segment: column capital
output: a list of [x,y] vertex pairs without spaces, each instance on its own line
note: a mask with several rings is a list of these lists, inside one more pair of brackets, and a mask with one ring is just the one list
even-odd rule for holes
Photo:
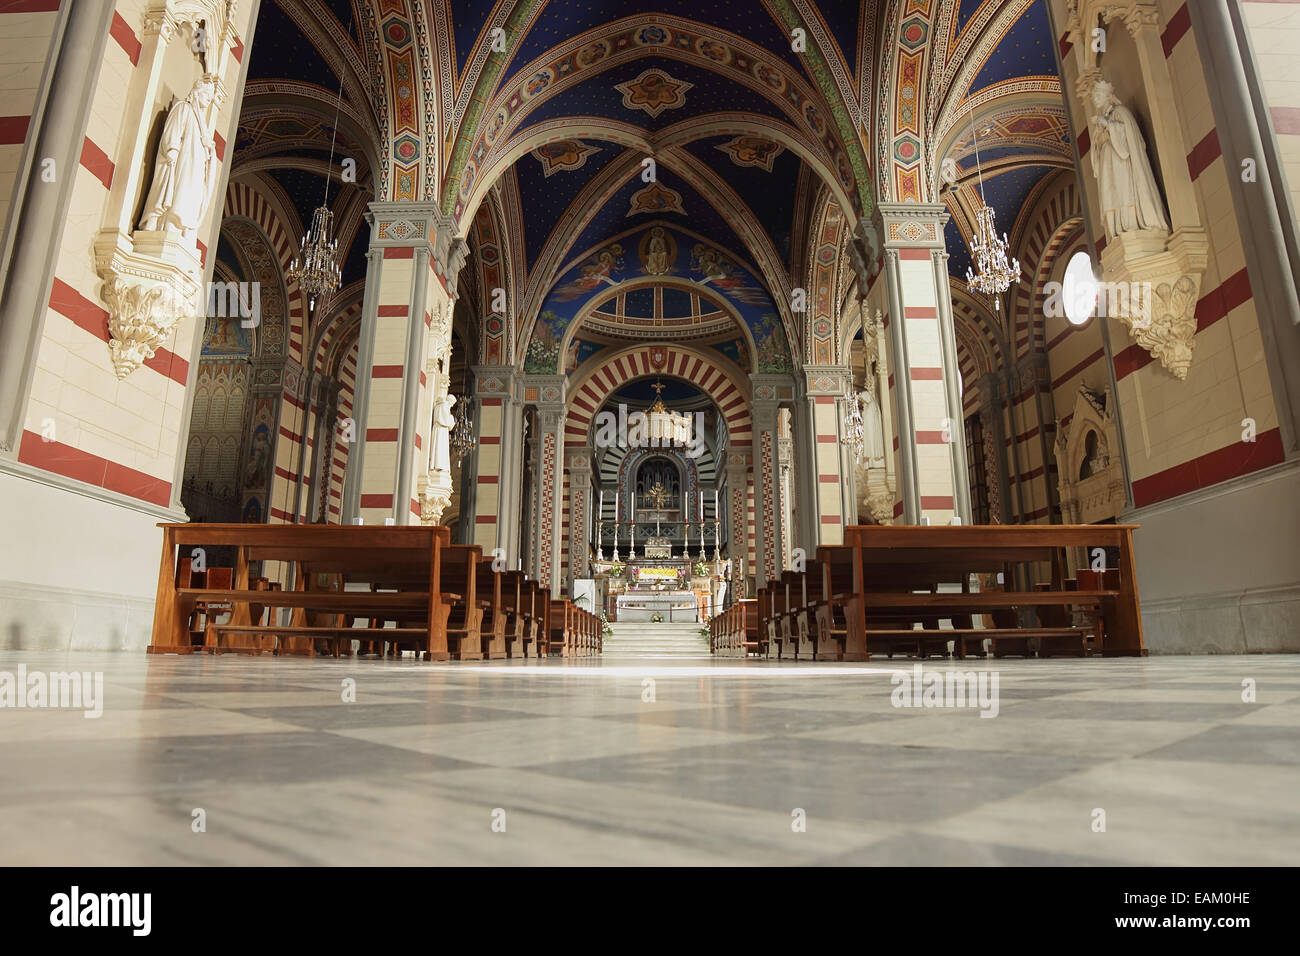
[[435,202],[377,201],[370,204],[364,218],[371,224],[370,248],[416,248],[427,252],[431,257],[437,272],[444,282],[450,296],[455,297],[457,278],[468,253],[468,247],[464,239],[457,236],[457,227],[454,219],[443,213]]
[[884,250],[945,248],[944,228],[950,216],[945,204],[909,203],[878,203],[875,214],[875,227],[880,234]]
[[590,475],[593,469],[593,449],[589,446],[565,448],[564,455],[566,466],[574,475]]
[[544,375],[524,374],[523,379],[524,402],[535,404],[540,408],[549,405],[557,405],[563,410],[567,397],[567,377],[563,375]]
[[513,366],[476,366],[471,367],[474,377],[474,395],[478,398],[499,398],[519,400],[521,393],[519,380],[521,376]]
[[840,399],[853,389],[853,369],[845,365],[812,365],[803,367],[804,379],[802,383],[804,397],[832,395]]
[[783,401],[792,401],[795,396],[795,378],[788,374],[756,373],[750,375],[751,391],[751,401],[756,411],[765,404],[777,405]]

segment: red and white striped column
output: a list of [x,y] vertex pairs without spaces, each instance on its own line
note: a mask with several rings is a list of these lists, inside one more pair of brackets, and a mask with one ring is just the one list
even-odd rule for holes
[[904,524],[970,522],[970,497],[955,338],[944,248],[944,226],[949,216],[942,204],[883,203],[878,206],[890,306],[891,367],[895,369],[899,424],[900,482]]

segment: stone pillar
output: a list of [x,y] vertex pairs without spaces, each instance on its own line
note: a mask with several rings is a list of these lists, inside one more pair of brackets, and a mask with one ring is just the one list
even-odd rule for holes
[[560,589],[561,575],[563,460],[563,426],[565,415],[565,378],[558,376],[526,376],[525,399],[536,404],[538,421],[534,526],[534,537],[536,552],[537,580],[557,595]]
[[512,569],[517,561],[520,492],[523,458],[519,412],[520,404],[515,393],[516,373],[512,367],[476,366],[473,370],[478,407],[477,432],[478,442],[474,497],[475,524],[471,540],[489,554],[499,547]]
[[390,517],[398,524],[437,523],[452,494],[449,471],[429,477],[431,423],[433,406],[447,391],[447,367],[450,357],[451,314],[456,294],[455,280],[467,250],[462,240],[454,239],[454,224],[431,203],[372,202],[367,218],[371,225],[371,252],[358,361],[358,380],[367,382],[359,391],[355,416],[359,424],[355,456],[357,490],[356,513],[367,524],[382,524]]
[[567,572],[570,595],[572,591],[572,580],[589,576],[589,549],[588,544],[591,539],[592,522],[595,511],[592,495],[593,448],[589,447],[565,450],[565,461],[569,476],[569,565]]
[[756,566],[753,571],[760,585],[780,576],[782,569],[782,551],[778,473],[778,439],[777,422],[779,407],[775,399],[764,397],[765,387],[755,375],[752,414],[754,429],[754,477],[756,528]]
[[812,511],[806,519],[814,528],[812,545],[843,543],[843,527],[856,521],[856,504],[845,502],[845,488],[852,495],[853,482],[852,473],[845,456],[851,452],[842,443],[842,423],[847,411],[843,397],[853,389],[852,371],[846,366],[805,366],[802,387],[802,401],[813,439],[811,460],[812,472],[808,477]]
[[744,579],[735,575],[739,562],[743,562],[743,571],[746,576],[753,574],[755,570],[749,567],[747,540],[747,503],[749,482],[748,465],[745,454],[739,452],[729,452],[726,465],[726,497],[722,507],[726,510],[730,527],[730,535],[728,547],[733,569],[733,585],[737,598],[745,596]]
[[944,248],[944,227],[949,215],[940,204],[882,203],[877,208],[885,249],[885,272],[890,304],[889,330],[899,416],[900,472],[905,523],[919,523],[923,516],[932,524],[949,524],[955,516],[970,522],[969,488],[955,340]]

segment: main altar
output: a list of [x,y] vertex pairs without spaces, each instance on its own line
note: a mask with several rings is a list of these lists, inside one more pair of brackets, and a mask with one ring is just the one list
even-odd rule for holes
[[696,622],[700,621],[700,597],[692,587],[692,567],[688,558],[674,556],[669,542],[652,539],[644,549],[644,556],[630,559],[625,568],[625,589],[615,597],[618,621],[652,621],[658,619],[666,623]]

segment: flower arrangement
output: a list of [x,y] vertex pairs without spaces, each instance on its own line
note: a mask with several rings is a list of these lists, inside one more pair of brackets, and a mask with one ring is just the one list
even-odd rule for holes
[[655,613],[651,615],[650,622],[653,623],[663,623],[664,619],[662,613]]

